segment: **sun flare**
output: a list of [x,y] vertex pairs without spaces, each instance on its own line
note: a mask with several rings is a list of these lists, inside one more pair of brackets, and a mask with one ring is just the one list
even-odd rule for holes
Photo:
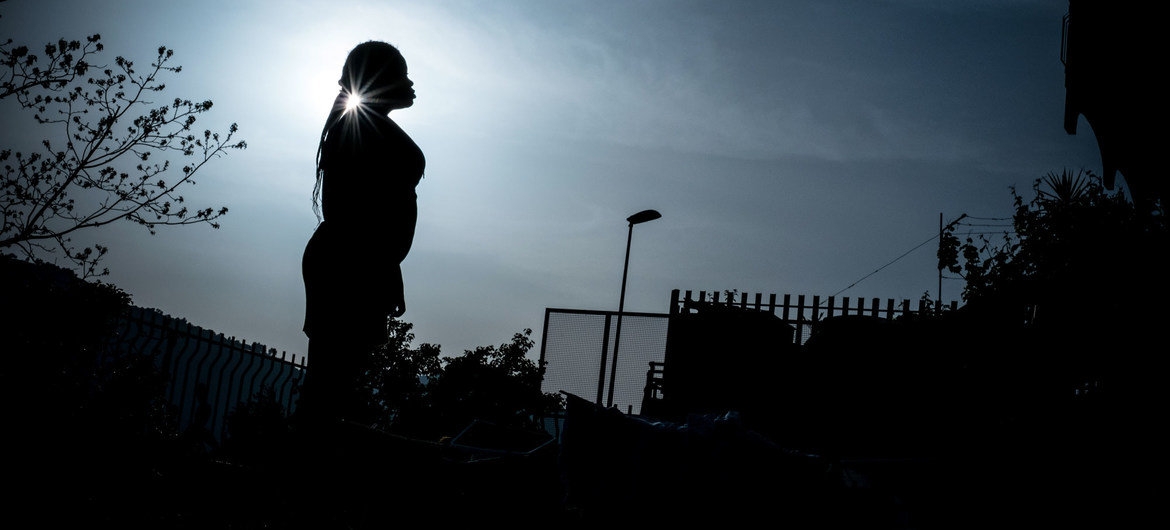
[[360,95],[356,94],[352,94],[347,97],[345,108],[345,112],[351,112],[357,109],[362,103],[362,99]]

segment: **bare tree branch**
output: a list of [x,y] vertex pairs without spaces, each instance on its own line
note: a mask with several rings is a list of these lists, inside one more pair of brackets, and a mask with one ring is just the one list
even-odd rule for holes
[[70,84],[79,76],[84,76],[91,66],[85,58],[103,50],[103,46],[100,42],[100,35],[95,34],[86,38],[84,45],[78,40],[67,41],[63,39],[45,45],[43,58],[32,53],[27,46],[14,46],[12,39],[7,39],[0,47],[0,99],[15,95],[23,106],[29,106],[30,90],[35,89],[51,91],[59,91]]
[[[103,245],[78,248],[70,240],[72,233],[124,220],[142,225],[153,235],[157,226],[207,224],[218,229],[218,219],[227,213],[227,207],[188,208],[180,192],[207,163],[233,149],[246,149],[246,142],[233,139],[239,129],[233,122],[226,133],[194,130],[198,117],[212,108],[212,102],[176,98],[168,104],[156,104],[148,99],[166,88],[160,77],[181,72],[181,66],[170,66],[173,50],[159,46],[155,60],[140,73],[133,62],[116,56],[113,67],[91,67],[84,59],[103,49],[96,34],[84,45],[75,41],[46,45],[45,63],[22,46],[2,45],[3,67],[0,71],[0,99],[14,96],[39,125],[50,127],[52,138],[41,141],[41,149],[27,154],[9,149],[0,150],[3,175],[0,214],[0,249],[12,249],[32,260],[59,251],[75,264],[82,276],[100,275],[96,264],[108,251]],[[173,156],[184,162],[179,175],[172,171]],[[83,82],[80,77],[91,69],[101,71]]]

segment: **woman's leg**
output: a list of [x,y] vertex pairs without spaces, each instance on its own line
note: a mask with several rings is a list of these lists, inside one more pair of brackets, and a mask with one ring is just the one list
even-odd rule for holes
[[300,419],[311,424],[324,425],[334,424],[343,419],[364,421],[365,396],[361,392],[361,379],[364,372],[368,369],[375,345],[367,339],[363,340],[346,335],[340,336],[326,335],[309,340],[309,363],[301,393],[297,414]]

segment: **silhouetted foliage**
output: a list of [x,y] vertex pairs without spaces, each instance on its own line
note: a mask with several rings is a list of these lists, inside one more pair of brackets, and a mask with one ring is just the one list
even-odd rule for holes
[[[1135,504],[1145,488],[1129,478],[1132,463],[1117,458],[1117,454],[1148,455],[1158,452],[1153,417],[1159,416],[1165,381],[1150,348],[1164,341],[1161,335],[1167,312],[1162,301],[1167,293],[1165,255],[1167,240],[1164,212],[1136,207],[1121,193],[1110,193],[1093,173],[1064,171],[1035,181],[1033,198],[1027,201],[1012,189],[1015,208],[1013,228],[999,244],[986,237],[969,237],[962,243],[951,229],[940,244],[940,266],[964,276],[966,306],[958,311],[955,332],[939,336],[961,353],[964,378],[978,394],[970,404],[972,424],[984,426],[973,434],[1012,440],[1013,450],[989,460],[971,473],[992,484],[1003,470],[1020,477],[1023,469],[1048,478],[1049,495],[1060,502],[1068,520],[1083,523],[1086,517],[1112,518]],[[1015,480],[1000,491],[1007,503],[1031,506],[1035,488]]]
[[478,347],[455,358],[446,359],[442,373],[427,386],[433,406],[447,429],[456,429],[465,426],[475,419],[484,420],[507,427],[539,429],[538,419],[549,415],[560,408],[562,403],[559,395],[543,393],[540,388],[544,370],[525,356],[534,344],[530,338],[531,330],[527,329],[520,333],[516,333],[510,342],[495,346]]
[[412,423],[417,424],[422,416],[430,413],[427,398],[427,382],[436,378],[442,371],[439,346],[425,343],[416,348],[411,347],[415,335],[411,331],[413,324],[390,318],[388,326],[387,341],[373,352],[371,368],[367,373],[365,383],[368,387],[370,404],[378,414],[377,424],[408,430]]
[[[26,153],[5,148],[0,153],[3,170],[3,193],[0,204],[0,249],[10,249],[29,259],[43,258],[59,249],[83,277],[107,273],[96,266],[108,248],[99,244],[83,248],[70,240],[74,233],[125,219],[143,226],[153,235],[158,226],[204,224],[218,228],[217,220],[228,211],[223,207],[189,208],[180,192],[206,163],[230,150],[246,148],[244,141],[232,141],[238,127],[233,122],[225,136],[207,129],[200,133],[193,129],[198,116],[212,109],[212,102],[177,98],[159,105],[150,99],[165,90],[162,75],[181,72],[181,66],[169,66],[174,50],[159,46],[155,59],[141,72],[133,61],[117,56],[112,67],[90,65],[91,56],[102,51],[99,35],[91,35],[85,42],[63,40],[45,45],[45,56],[38,56],[8,40],[3,47],[0,98],[14,97],[22,108],[32,112],[35,123],[50,127],[50,136],[41,142],[44,151]],[[186,161],[178,174],[168,178],[172,154]],[[95,69],[98,74],[82,78]]]
[[170,376],[162,371],[148,355],[117,355],[98,375],[92,399],[84,408],[105,428],[118,432],[149,438],[169,438],[178,435],[175,408],[163,397]]
[[156,436],[175,435],[173,412],[162,398],[166,377],[148,355],[110,355],[106,348],[116,337],[115,326],[130,305],[130,296],[113,285],[82,281],[72,272],[49,264],[21,262],[11,255],[0,258],[6,309],[0,328],[6,344],[6,361],[14,364],[14,373],[20,373],[21,395],[27,399],[22,408],[45,420],[67,424],[72,429],[98,430]]
[[130,304],[130,296],[112,285],[82,281],[70,271],[46,264],[22,262],[14,256],[2,256],[0,260],[0,276],[4,298],[4,317],[0,322],[7,361],[17,364],[14,373],[22,374],[19,382],[29,387],[24,397],[29,398],[28,405],[54,411],[51,417],[73,421],[80,415],[96,385],[95,377],[99,374],[99,355],[108,340],[113,337],[115,324]]
[[370,422],[396,433],[430,439],[457,434],[474,420],[486,420],[501,426],[516,428],[540,428],[537,420],[560,408],[560,396],[541,392],[542,370],[526,355],[533,345],[529,330],[515,334],[511,342],[495,346],[479,347],[456,358],[441,358],[440,346],[425,343],[413,348],[412,324],[391,318],[388,327],[388,341],[373,352],[370,367],[363,379],[364,392],[367,397]]
[[426,382],[441,372],[440,346],[425,343],[416,348],[411,347],[415,336],[411,331],[413,324],[392,318],[388,320],[386,342],[372,351],[367,368],[360,382],[367,409],[364,420],[373,425],[402,429],[404,425],[416,420],[427,410],[426,393]]
[[[1092,422],[1116,421],[1149,408],[1163,385],[1144,353],[1152,341],[1158,341],[1167,311],[1156,302],[1168,294],[1164,254],[1168,239],[1163,212],[1138,209],[1121,193],[1109,193],[1095,174],[1065,172],[1038,179],[1033,186],[1035,196],[1028,202],[1012,189],[1016,209],[1013,219],[1014,232],[1006,233],[1000,245],[980,236],[960,243],[953,233],[944,238],[941,266],[962,274],[968,283],[963,293],[967,303],[961,316],[967,328],[986,335],[961,346],[969,352],[971,379],[985,381],[994,388],[1004,416],[1018,419],[1045,416],[1045,421],[1055,421],[1054,411],[1071,414],[1066,420],[1072,423],[1088,421],[1087,410],[1095,410]],[[1092,435],[1099,436],[1116,427],[1107,427]]]
[[221,454],[233,462],[254,465],[268,465],[285,456],[288,448],[278,446],[289,444],[291,429],[289,416],[272,386],[266,386],[254,394],[245,402],[241,403],[228,415],[226,429],[228,437],[223,445]]
[[34,90],[51,91],[61,91],[70,84],[79,76],[84,76],[91,66],[86,59],[103,50],[99,34],[86,37],[85,41],[59,39],[56,43],[48,43],[44,45],[44,56],[39,56],[27,46],[14,44],[12,39],[7,39],[0,48],[0,99],[14,95],[22,105],[28,107],[34,105],[31,99]]
[[[9,393],[16,398],[9,421],[13,428],[9,453],[16,456],[14,480],[23,490],[36,493],[32,503],[50,503],[66,517],[85,517],[87,521],[111,521],[127,516],[124,501],[113,502],[114,495],[142,501],[181,454],[177,449],[177,414],[164,395],[168,378],[149,355],[111,354],[107,346],[116,339],[117,323],[129,306],[130,297],[112,285],[82,281],[71,271],[47,264],[24,262],[12,256],[0,256],[0,288],[4,306],[0,329],[10,382]],[[116,489],[97,487],[73,487],[96,480],[121,486]]]
[[386,342],[371,353],[361,384],[366,407],[324,427],[292,420],[292,429],[273,395],[263,391],[231,414],[228,427],[230,436],[219,455],[261,480],[277,483],[276,491],[292,483],[302,491],[284,514],[256,509],[265,518],[300,520],[305,527],[334,527],[363,521],[361,527],[382,527],[401,520],[400,509],[407,508],[439,524],[499,520],[514,521],[516,512],[562,516],[553,444],[534,454],[506,458],[474,456],[441,440],[459,434],[475,420],[487,420],[505,428],[478,440],[498,441],[492,436],[518,434],[512,429],[538,426],[530,415],[551,412],[547,407],[559,405],[559,397],[540,393],[540,369],[525,356],[533,344],[527,330],[499,347],[482,347],[457,358],[441,358],[439,345],[413,345],[412,323],[389,319]]
[[1114,299],[1130,296],[1126,289],[1143,289],[1140,284],[1158,277],[1157,264],[1163,263],[1160,253],[1167,239],[1163,214],[1139,211],[1122,193],[1109,193],[1097,176],[1088,171],[1075,173],[1066,171],[1059,175],[1050,174],[1034,182],[1035,197],[1026,202],[1013,188],[1011,192],[1014,202],[1013,230],[1004,234],[1000,244],[985,236],[969,237],[961,243],[952,225],[944,234],[939,251],[940,266],[960,275],[967,281],[962,295],[969,304],[992,304],[1015,311],[1021,321],[1042,318],[1045,310],[1057,310],[1056,302],[1096,295]]

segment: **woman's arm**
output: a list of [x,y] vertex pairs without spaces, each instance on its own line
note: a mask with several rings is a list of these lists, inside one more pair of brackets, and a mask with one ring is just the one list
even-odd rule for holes
[[402,273],[400,265],[394,265],[392,272],[392,277],[390,280],[390,293],[393,300],[391,316],[395,318],[401,317],[406,311],[406,306],[404,298],[404,285]]

